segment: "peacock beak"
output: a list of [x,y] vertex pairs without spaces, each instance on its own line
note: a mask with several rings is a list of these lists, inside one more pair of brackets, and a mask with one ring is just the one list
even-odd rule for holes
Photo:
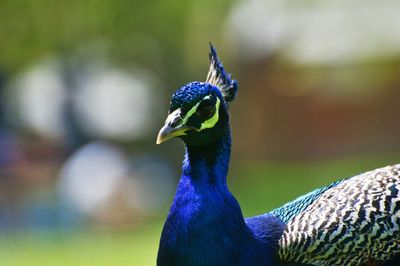
[[156,144],[160,144],[170,139],[178,136],[185,135],[185,132],[187,130],[183,127],[173,128],[171,127],[167,124],[165,124],[160,130],[157,137]]
[[157,137],[156,144],[160,144],[172,138],[180,136],[185,135],[187,131],[198,131],[198,129],[188,126],[184,125],[183,120],[181,117],[181,111],[182,110],[178,109],[168,115],[167,120],[166,118],[165,124],[160,130]]

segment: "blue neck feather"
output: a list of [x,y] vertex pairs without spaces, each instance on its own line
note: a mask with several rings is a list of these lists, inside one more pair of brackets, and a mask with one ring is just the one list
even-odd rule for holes
[[[187,147],[181,176],[173,203],[162,233],[157,263],[158,266],[203,265],[273,265],[278,241],[283,229],[282,221],[268,215],[245,221],[239,205],[228,189],[226,181],[230,157],[231,142],[229,126],[228,124],[223,135],[214,143],[207,146],[191,146]],[[272,226],[268,226],[269,222]]]

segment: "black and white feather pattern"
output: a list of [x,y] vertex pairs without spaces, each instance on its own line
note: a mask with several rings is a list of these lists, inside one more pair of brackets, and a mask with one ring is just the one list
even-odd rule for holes
[[374,265],[400,255],[400,164],[374,170],[348,179],[326,191],[305,209],[289,221],[280,242],[279,256],[284,261],[318,265]]
[[238,90],[238,86],[237,81],[231,78],[230,74],[225,71],[223,66],[219,59],[216,51],[210,42],[210,54],[209,52],[210,66],[209,71],[207,75],[206,82],[210,84],[215,85],[221,92],[224,99],[226,103],[233,101],[236,96]]

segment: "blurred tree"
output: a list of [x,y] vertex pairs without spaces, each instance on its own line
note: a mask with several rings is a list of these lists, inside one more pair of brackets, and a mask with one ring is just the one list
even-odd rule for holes
[[[155,70],[166,81],[174,85],[185,76],[185,67],[184,51],[188,46],[191,54],[196,54],[192,47],[206,51],[206,43],[210,38],[196,45],[197,38],[193,40],[187,36],[195,32],[201,32],[209,36],[216,36],[220,31],[224,16],[228,9],[229,1],[221,1],[213,3],[206,1],[201,4],[193,0],[188,1],[178,0],[173,1],[161,0],[157,1],[99,0],[78,1],[18,0],[1,0],[0,5],[0,51],[2,51],[0,66],[10,74],[15,73],[27,65],[44,56],[55,54],[69,56],[89,43],[98,42],[104,43],[106,54],[110,60],[127,65],[134,63],[141,64]],[[202,22],[209,21],[209,27],[200,27],[200,23],[193,26],[193,21],[198,22],[200,18]]]

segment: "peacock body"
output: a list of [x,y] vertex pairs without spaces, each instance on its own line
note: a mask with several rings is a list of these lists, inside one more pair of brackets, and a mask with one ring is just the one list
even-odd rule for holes
[[231,144],[228,105],[235,97],[238,89],[237,82],[230,78],[219,61],[215,49],[211,46],[210,59],[211,63],[206,82],[193,82],[186,85],[173,94],[167,119],[157,138],[157,144],[178,136],[184,141],[186,149],[181,178],[161,236],[157,262],[157,266],[172,266],[277,265],[400,265],[398,258],[400,251],[400,176],[400,165],[385,167],[334,183],[309,193],[277,209],[262,215],[245,219],[238,203],[227,187],[226,180],[229,165]]

